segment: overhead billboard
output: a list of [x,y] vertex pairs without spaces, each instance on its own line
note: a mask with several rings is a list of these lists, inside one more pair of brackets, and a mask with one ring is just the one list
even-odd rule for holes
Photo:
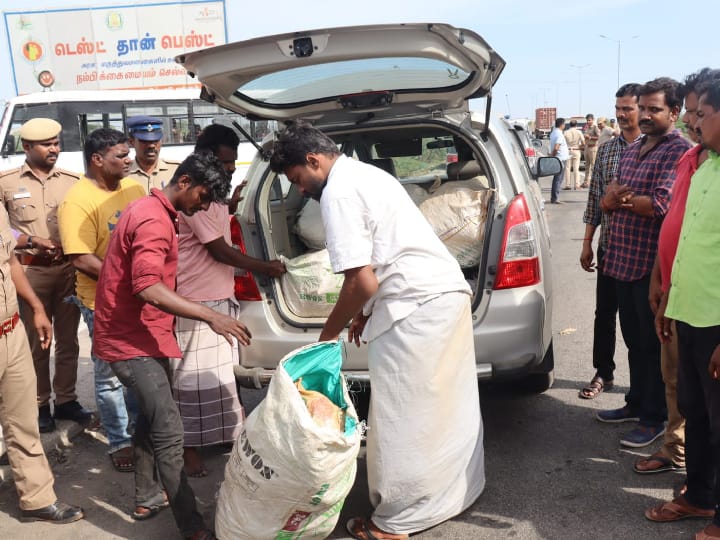
[[46,90],[92,90],[158,88],[176,88],[198,86],[197,81],[187,76],[186,71],[173,60],[175,56],[184,52],[227,43],[224,0],[195,0],[138,5],[125,5],[9,12],[4,13],[16,92],[22,94]]

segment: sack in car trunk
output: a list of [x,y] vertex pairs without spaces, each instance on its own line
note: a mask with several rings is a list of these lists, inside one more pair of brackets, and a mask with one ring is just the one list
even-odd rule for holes
[[321,317],[325,318],[329,315],[337,301],[344,279],[344,275],[333,273],[327,250],[309,252],[292,259],[281,257],[281,261],[285,264],[287,272],[281,276],[280,281],[284,299],[291,312],[298,316],[305,317]]

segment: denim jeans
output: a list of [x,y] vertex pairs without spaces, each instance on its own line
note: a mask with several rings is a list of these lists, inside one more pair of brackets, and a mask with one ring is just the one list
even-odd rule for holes
[[551,202],[555,202],[559,201],[559,197],[562,184],[563,183],[566,170],[566,162],[561,160],[561,170],[558,174],[554,175],[552,179],[551,190]]
[[[131,434],[137,413],[137,405],[132,391],[128,391],[126,397],[122,384],[112,371],[109,364],[91,353],[94,369],[95,396],[102,426],[107,435],[109,443],[109,453],[113,453],[123,448],[132,446]],[[76,296],[69,299],[78,306],[88,329],[91,341],[94,333],[94,311],[85,306]]]
[[169,359],[163,358],[140,357],[111,363],[111,368],[124,385],[134,390],[139,408],[135,432],[133,437],[135,464],[135,504],[139,506],[149,506],[160,498],[163,487],[166,492],[177,526],[186,538],[205,528],[203,518],[197,511],[194,493],[188,482],[184,469],[183,450],[183,426],[179,411],[172,395],[169,370]]

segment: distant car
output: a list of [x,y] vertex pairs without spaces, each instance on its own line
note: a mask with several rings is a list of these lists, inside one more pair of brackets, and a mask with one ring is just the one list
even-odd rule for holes
[[[202,95],[209,101],[253,119],[284,121],[301,118],[312,122],[332,138],[344,154],[385,169],[407,188],[427,190],[473,179],[488,193],[487,218],[470,247],[479,253],[479,262],[462,270],[474,293],[472,304],[478,379],[523,377],[527,386],[542,392],[552,384],[554,366],[551,325],[553,300],[550,242],[541,193],[535,178],[558,173],[561,165],[556,158],[528,154],[535,146],[526,134],[503,120],[492,118],[489,105],[483,113],[469,111],[468,99],[486,97],[490,106],[490,91],[506,63],[477,33],[443,24],[389,24],[326,29],[264,37],[188,53],[176,59],[203,84]],[[236,215],[248,255],[265,258],[295,258],[309,251],[295,228],[298,214],[308,202],[286,178],[270,171],[267,160],[274,140],[272,134],[265,139],[248,172],[245,198]],[[265,382],[283,356],[297,347],[317,340],[325,318],[294,312],[279,280],[250,275],[240,278],[241,318],[253,333],[252,345],[241,350],[243,374]],[[344,371],[349,380],[368,382],[367,347],[348,346]]]

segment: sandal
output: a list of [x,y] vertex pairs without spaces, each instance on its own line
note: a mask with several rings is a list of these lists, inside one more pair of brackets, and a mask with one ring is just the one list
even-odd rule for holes
[[134,452],[132,447],[124,447],[110,454],[110,458],[115,469],[120,472],[134,472],[135,468],[134,461]]
[[715,514],[715,509],[703,509],[690,505],[682,496],[670,501],[666,502],[646,510],[644,514],[647,519],[656,522],[672,522],[692,518],[711,519]]
[[601,377],[596,375],[586,386],[581,389],[578,395],[583,399],[593,399],[595,398],[604,391],[612,389],[613,385],[613,380],[605,380]]
[[382,531],[373,524],[370,518],[352,518],[347,522],[346,527],[347,532],[356,540],[404,540],[409,538],[409,535],[405,534],[395,534]]
[[131,515],[132,518],[137,521],[141,521],[149,519],[160,513],[164,509],[169,507],[169,501],[165,491],[161,491],[161,492],[146,502],[146,505],[137,505]]
[[677,465],[670,459],[666,457],[659,451],[649,456],[638,459],[634,464],[633,469],[637,474],[649,474],[673,471],[684,471],[686,467]]

